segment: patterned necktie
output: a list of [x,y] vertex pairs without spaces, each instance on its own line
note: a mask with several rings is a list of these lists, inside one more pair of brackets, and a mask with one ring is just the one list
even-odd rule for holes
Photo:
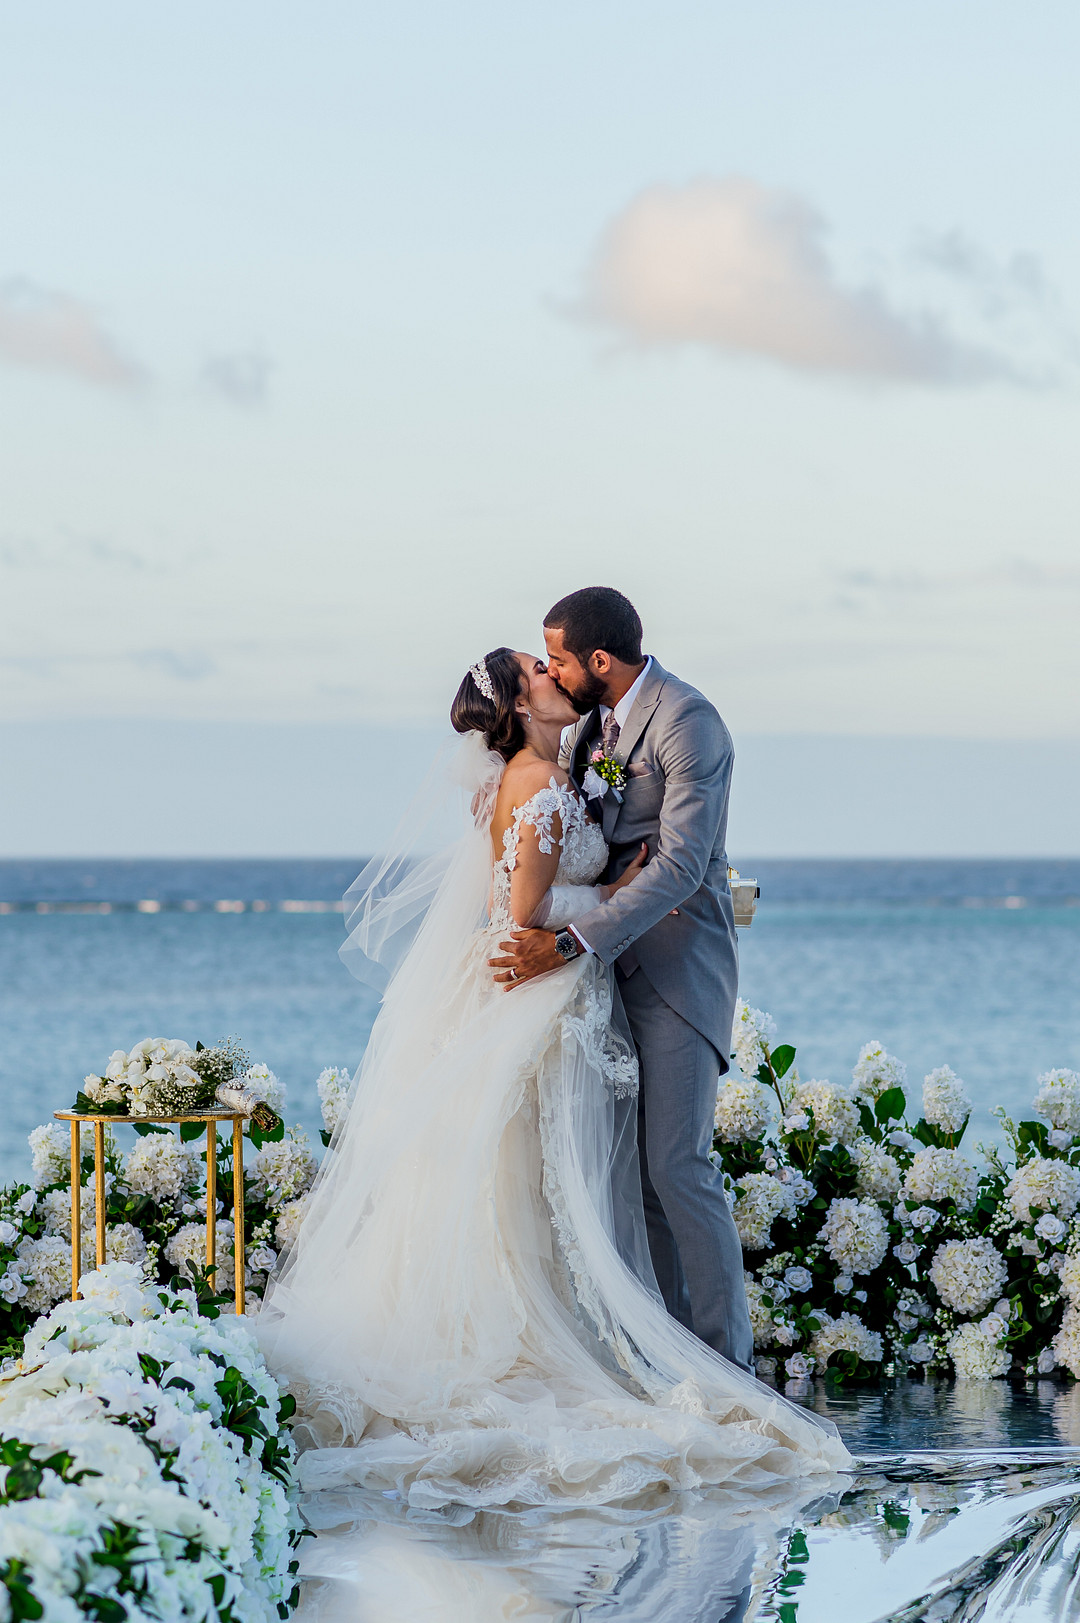
[[607,757],[613,757],[620,736],[621,728],[615,717],[614,710],[611,710],[603,723],[602,732],[602,737],[604,752]]

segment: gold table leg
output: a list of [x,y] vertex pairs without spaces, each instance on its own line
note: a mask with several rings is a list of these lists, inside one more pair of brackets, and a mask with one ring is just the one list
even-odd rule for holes
[[78,1299],[81,1274],[81,1187],[80,1122],[71,1121],[71,1161],[72,1285],[71,1298],[74,1302]]
[[233,1125],[233,1212],[234,1234],[235,1290],[235,1313],[241,1316],[245,1311],[244,1270],[245,1266],[244,1235],[244,1172],[243,1149],[243,1123],[241,1118],[235,1118]]
[[206,1158],[206,1261],[208,1268],[216,1263],[216,1184],[217,1162],[217,1123],[210,1120],[207,1125]]
[[102,1267],[106,1261],[106,1206],[105,1183],[105,1125],[103,1121],[94,1121],[95,1185],[96,1215],[96,1249],[97,1267]]

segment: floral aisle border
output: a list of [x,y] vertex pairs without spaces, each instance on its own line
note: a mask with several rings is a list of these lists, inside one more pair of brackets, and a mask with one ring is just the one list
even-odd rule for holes
[[116,1261],[82,1278],[83,1300],[63,1303],[38,1320],[27,1338],[22,1364],[0,1381],[0,1609],[10,1619],[70,1620],[85,1616],[109,1623],[147,1616],[222,1623],[265,1623],[288,1617],[298,1598],[295,1517],[287,1491],[293,1454],[287,1423],[293,1406],[268,1373],[242,1320],[206,1317],[192,1291],[172,1294],[147,1286],[141,1266]]
[[980,1144],[981,1168],[960,1149],[972,1106],[963,1083],[947,1065],[924,1078],[921,1117],[910,1120],[904,1065],[874,1041],[862,1047],[848,1087],[798,1077],[794,1046],[776,1044],[772,1017],[740,1000],[736,1010],[733,1071],[718,1089],[713,1159],[723,1168],[744,1255],[759,1374],[800,1380],[814,1374],[860,1378],[930,1369],[970,1380],[1080,1370],[1080,1073],[1061,1068],[1039,1076],[1032,1119],[1016,1123],[998,1109],[1009,1152]]
[[[946,1065],[926,1076],[919,1118],[908,1108],[905,1067],[874,1041],[863,1046],[848,1086],[800,1078],[792,1045],[778,1044],[772,1018],[740,1000],[736,1014],[732,1071],[718,1089],[713,1157],[723,1169],[743,1248],[760,1373],[767,1378],[851,1377],[932,1371],[979,1379],[1080,1370],[1080,1074],[1062,1068],[1039,1077],[1033,1118],[1017,1124],[1001,1116],[1009,1151],[980,1145],[980,1166],[961,1149],[971,1107],[963,1084]],[[205,1267],[205,1179],[197,1146],[173,1132],[150,1129],[123,1155],[108,1128],[107,1258],[131,1263],[164,1289],[189,1288],[206,1304],[227,1300],[234,1287],[230,1143],[219,1146],[216,1265]],[[31,1133],[32,1179],[0,1190],[0,1353],[17,1354],[29,1329],[69,1288],[70,1143],[65,1129],[52,1122]],[[249,1297],[257,1300],[296,1235],[318,1164],[304,1132],[279,1124],[269,1133],[252,1121],[245,1130],[255,1151],[245,1172],[245,1278]],[[347,1070],[330,1067],[317,1080],[327,1145],[343,1116],[351,1084]],[[111,1082],[138,1086],[153,1051],[193,1052],[175,1041],[144,1044],[110,1059]],[[254,1064],[235,1080],[282,1117],[285,1089],[265,1064]],[[95,1222],[89,1138],[82,1151],[83,1219],[89,1230]]]
[[[215,1183],[216,1253],[213,1266],[206,1263],[206,1176],[199,1123],[175,1132],[157,1125],[136,1125],[136,1144],[124,1153],[105,1114],[106,1259],[134,1263],[149,1281],[168,1289],[193,1288],[200,1302],[223,1305],[232,1300],[235,1284],[232,1140],[223,1136],[218,1146]],[[0,1189],[0,1359],[18,1356],[31,1326],[71,1289],[71,1136],[67,1125],[52,1120],[30,1133],[31,1177]],[[243,1132],[254,1151],[244,1170],[244,1279],[247,1299],[258,1302],[281,1256],[295,1236],[318,1165],[306,1134],[296,1126],[287,1131],[280,1120],[286,1089],[264,1063],[251,1065],[240,1079],[246,1092],[256,1095],[279,1120],[269,1132],[250,1119]],[[92,1127],[84,1127],[80,1146],[81,1208],[84,1259],[93,1257],[96,1213]],[[327,1143],[344,1107],[350,1082],[347,1070],[330,1067],[317,1080]]]

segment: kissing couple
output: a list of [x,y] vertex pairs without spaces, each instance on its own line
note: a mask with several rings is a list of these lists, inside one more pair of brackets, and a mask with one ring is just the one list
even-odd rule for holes
[[458,751],[452,774],[473,815],[456,839],[436,787],[426,786],[413,821],[441,829],[443,847],[431,857],[408,832],[350,888],[346,964],[384,994],[347,1114],[337,1128],[297,1235],[259,1315],[259,1338],[269,1364],[298,1400],[301,1483],[310,1490],[362,1485],[416,1506],[617,1506],[655,1491],[772,1488],[851,1467],[834,1427],[756,1380],[740,1245],[719,1172],[709,1159],[717,1081],[726,1068],[737,987],[737,951],[724,842],[734,749],[720,714],[701,694],[643,653],[641,620],[622,593],[598,586],[563,597],[544,619],[545,658],[499,647],[469,667],[450,708]]

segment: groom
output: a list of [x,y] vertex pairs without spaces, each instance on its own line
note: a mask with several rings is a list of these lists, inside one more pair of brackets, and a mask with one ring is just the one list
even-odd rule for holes
[[[718,1076],[727,1070],[739,966],[725,848],[733,747],[723,720],[706,698],[641,652],[642,626],[633,605],[615,589],[597,586],[572,593],[550,609],[544,625],[549,673],[583,718],[567,736],[560,759],[600,820],[611,850],[607,879],[618,877],[646,841],[650,858],[642,874],[564,932],[523,929],[502,945],[509,957],[491,961],[523,981],[556,968],[585,951],[613,964],[640,1065],[639,1146],[644,1205],[654,1269],[669,1312],[715,1350],[747,1370],[753,1367],[753,1340],[745,1294],[740,1242],[716,1166],[709,1159]],[[608,776],[622,775],[623,787],[608,786],[592,764],[600,749]]]

